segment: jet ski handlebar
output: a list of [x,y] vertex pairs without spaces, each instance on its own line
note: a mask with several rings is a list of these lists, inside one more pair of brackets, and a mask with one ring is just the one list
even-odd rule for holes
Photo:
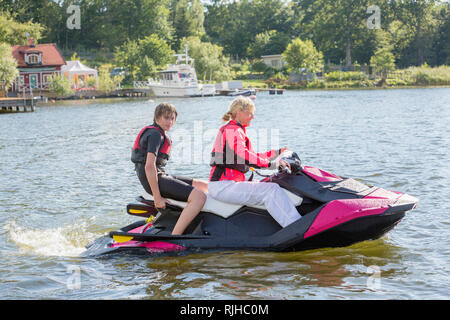
[[283,169],[280,165],[277,170],[280,172],[285,172],[288,174],[294,174],[301,170],[301,161],[298,155],[294,152],[290,150],[286,150],[278,156],[277,161],[282,160],[283,160],[288,163],[289,166],[287,166]]
[[[301,171],[302,167],[300,158],[298,156],[295,152],[288,150],[286,150],[278,156],[277,156],[274,161],[279,164],[280,160],[287,162],[288,166],[283,168],[280,164],[277,168],[278,169],[278,173],[295,174],[300,171]],[[262,177],[269,178],[273,176],[273,173],[272,175],[268,175],[262,174],[256,170],[252,167],[250,167],[250,170],[258,175]],[[251,177],[250,180],[252,180],[253,176],[253,172]]]

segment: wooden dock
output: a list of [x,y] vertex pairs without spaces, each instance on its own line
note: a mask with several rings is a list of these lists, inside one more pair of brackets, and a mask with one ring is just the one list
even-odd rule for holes
[[26,112],[34,112],[35,110],[35,106],[33,98],[22,98],[19,97],[15,98],[0,98],[0,113],[5,113]]
[[268,91],[270,95],[279,94],[283,94],[285,90],[286,89],[270,88],[257,88],[256,90],[257,92],[261,92]]
[[218,95],[227,96],[231,96],[243,94],[244,95],[254,95],[259,92],[267,92],[271,95],[275,95],[275,94],[279,95],[283,94],[286,90],[285,89],[273,88],[243,88],[237,91],[235,90],[230,90],[220,89],[216,90],[216,94]]

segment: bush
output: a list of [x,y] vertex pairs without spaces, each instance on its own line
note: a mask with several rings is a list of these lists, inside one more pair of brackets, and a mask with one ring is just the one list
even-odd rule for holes
[[427,73],[422,71],[418,71],[414,76],[415,80],[415,83],[418,85],[425,85],[432,84],[433,80]]
[[111,92],[115,91],[124,78],[124,76],[116,76],[112,77],[111,78],[110,73],[112,66],[109,64],[104,64],[106,65],[102,65],[99,69],[98,84],[98,91],[100,91],[106,94],[110,94]]
[[391,81],[392,83],[392,79],[399,80],[403,80],[408,85],[415,85],[419,86],[424,85],[450,85],[450,66],[441,66],[432,68],[426,65],[419,67],[410,67],[406,69],[396,71],[390,74]]
[[55,94],[56,98],[60,98],[72,95],[74,94],[74,90],[71,87],[71,85],[69,79],[63,76],[53,76],[50,81],[49,86],[49,91]]
[[322,52],[318,51],[311,40],[307,40],[303,41],[298,37],[290,42],[286,49],[282,54],[283,58],[287,65],[289,72],[295,71],[299,71],[305,69],[313,73],[322,71],[323,61],[323,56]]
[[334,71],[325,74],[325,79],[328,81],[344,81],[361,80],[365,80],[368,78],[366,74],[362,72],[348,71],[350,72]]
[[283,85],[287,85],[288,83],[288,81],[287,76],[283,75],[283,73],[279,72],[265,81],[268,86],[270,87],[274,87],[278,88]]
[[256,60],[251,64],[250,68],[252,72],[264,73],[268,68],[268,67],[264,61],[260,59],[257,60]]
[[387,79],[386,82],[387,85],[390,86],[404,86],[408,85],[408,82],[402,79]]
[[242,65],[237,63],[231,65],[231,70],[234,72],[238,72],[242,71]]
[[450,67],[446,66],[443,66],[435,68],[426,68],[422,67],[417,69],[416,73],[413,76],[417,85],[450,85]]
[[91,88],[96,86],[97,82],[95,78],[96,77],[88,77],[87,82],[88,87],[90,87]]
[[306,83],[306,87],[309,88],[326,88],[326,84],[324,80],[315,79],[315,80],[310,81]]

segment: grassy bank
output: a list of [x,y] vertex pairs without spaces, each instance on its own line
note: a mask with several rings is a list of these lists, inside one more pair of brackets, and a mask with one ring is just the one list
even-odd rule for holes
[[[383,82],[381,78],[371,79],[365,74],[357,72],[334,72],[325,75],[324,79],[317,79],[310,81],[306,81],[303,83],[287,83],[284,88],[327,89],[365,88],[394,87],[413,87],[436,86],[450,86],[450,66],[441,66],[436,68],[422,67],[412,67],[401,70],[396,70],[387,75],[387,79]],[[338,73],[345,74],[339,77]]]
[[297,82],[290,82],[287,77],[279,77],[262,80],[243,80],[244,87],[263,88],[273,87],[287,89],[344,89],[367,88],[378,88],[382,87],[387,88],[416,87],[439,86],[450,86],[450,66],[443,66],[431,68],[425,65],[420,67],[410,67],[406,69],[396,70],[388,74],[387,79],[383,82],[381,77],[371,78],[366,74],[361,72],[344,72],[338,71],[327,73],[322,78],[318,78],[313,80]]
[[269,88],[269,84],[265,81],[267,80],[242,80],[243,82],[243,87],[246,88]]

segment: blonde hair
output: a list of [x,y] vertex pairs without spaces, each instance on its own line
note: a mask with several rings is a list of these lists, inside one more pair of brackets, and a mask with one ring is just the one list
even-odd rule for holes
[[238,111],[245,111],[250,110],[250,109],[255,107],[254,104],[251,99],[247,97],[240,96],[236,98],[235,98],[231,104],[229,108],[229,111],[223,115],[222,119],[225,123],[231,119],[235,119],[236,115]]

